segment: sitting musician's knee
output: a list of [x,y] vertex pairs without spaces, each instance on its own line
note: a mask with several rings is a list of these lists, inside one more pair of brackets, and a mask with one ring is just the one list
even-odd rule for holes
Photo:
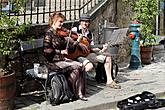
[[111,61],[111,57],[106,57],[106,59],[105,63],[110,63]]
[[85,66],[85,71],[87,72],[92,70],[93,69],[93,65],[90,61],[86,60],[83,62],[84,68]]
[[92,70],[93,68],[93,64],[92,63],[88,63],[85,67],[85,71],[87,72]]

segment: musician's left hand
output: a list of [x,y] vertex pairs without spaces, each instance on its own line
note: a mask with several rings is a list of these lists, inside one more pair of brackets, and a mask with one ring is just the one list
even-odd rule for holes
[[74,41],[73,45],[75,46],[79,44],[83,38],[82,34],[78,34],[78,36],[77,41]]
[[78,37],[77,41],[79,42],[83,39],[83,35],[82,34],[78,34]]

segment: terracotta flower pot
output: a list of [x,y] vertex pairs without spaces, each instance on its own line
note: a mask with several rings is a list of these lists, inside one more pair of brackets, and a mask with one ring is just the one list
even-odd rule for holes
[[142,50],[140,50],[141,58],[141,63],[144,64],[150,64],[152,60],[152,58],[153,46],[146,46],[148,47],[143,47],[139,48]]
[[3,76],[0,77],[0,110],[12,110],[14,107],[14,100],[16,88],[16,75],[14,71],[13,73]]

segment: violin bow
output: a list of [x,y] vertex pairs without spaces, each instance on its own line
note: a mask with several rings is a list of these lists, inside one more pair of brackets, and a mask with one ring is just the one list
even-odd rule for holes
[[66,46],[66,51],[68,49],[69,45],[69,38],[71,37],[71,33],[72,31],[71,30],[73,27],[75,21],[73,21],[71,27],[68,38]]

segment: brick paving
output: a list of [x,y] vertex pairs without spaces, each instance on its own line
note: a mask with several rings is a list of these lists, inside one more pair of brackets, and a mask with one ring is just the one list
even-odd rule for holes
[[[140,93],[144,91],[149,91],[155,94],[160,96],[165,99],[165,51],[163,47],[162,46],[158,46],[158,48],[155,48],[154,55],[154,57],[155,61],[148,65],[143,65],[143,68],[138,70],[132,70],[128,69],[129,59],[130,58],[127,59],[123,62],[119,64],[119,74],[117,80],[119,84],[121,84],[122,88],[118,90],[106,87],[105,88],[105,84],[97,84],[94,79],[87,80],[87,93],[88,101],[83,101],[79,100],[72,102],[63,104],[56,106],[51,106],[51,105],[46,103],[46,102],[42,97],[43,94],[36,93],[36,94],[25,96],[17,97],[15,101],[16,103],[16,110],[116,110],[116,102],[123,99],[127,98],[138,93]],[[158,109],[163,110],[163,108]]]

